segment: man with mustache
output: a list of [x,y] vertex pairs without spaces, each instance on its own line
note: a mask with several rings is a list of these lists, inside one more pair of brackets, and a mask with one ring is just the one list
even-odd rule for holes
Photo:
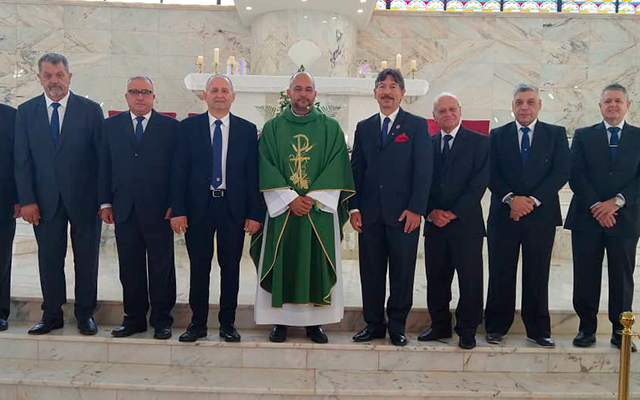
[[488,221],[489,283],[485,320],[487,343],[500,344],[512,325],[515,311],[516,278],[519,255],[522,246],[522,316],[528,339],[542,347],[555,347],[551,337],[548,304],[548,285],[551,256],[556,229],[562,222],[558,192],[568,180],[570,171],[570,156],[565,128],[540,121],[537,117],[542,105],[537,87],[522,84],[515,88],[512,103],[514,121],[490,131],[490,175],[489,188],[492,194]]
[[[351,163],[356,187],[356,194],[350,201],[350,224],[359,234],[359,256],[365,328],[352,338],[357,342],[363,342],[378,338],[384,338],[388,329],[392,344],[403,347],[408,341],[405,335],[406,320],[412,306],[414,277],[421,217],[426,215],[432,177],[433,161],[432,144],[428,137],[426,120],[403,110],[400,105],[405,93],[404,79],[399,70],[385,69],[378,74],[375,82],[374,95],[380,107],[380,112],[358,123],[355,133],[355,140]],[[390,296],[387,302],[387,320],[385,316],[387,265],[389,270]]]
[[317,94],[313,77],[305,72],[298,72],[291,79],[287,92],[292,104],[279,115],[265,123],[259,146],[259,163],[260,185],[268,209],[262,237],[258,236],[253,241],[252,256],[258,268],[259,281],[255,307],[255,320],[257,324],[275,324],[268,338],[273,342],[284,342],[287,337],[287,326],[306,326],[306,334],[314,343],[326,343],[329,339],[320,325],[339,322],[343,316],[341,249],[342,226],[348,218],[347,200],[353,193],[353,183],[344,135],[337,121],[321,113],[314,105]]
[[64,268],[67,245],[67,232],[69,224],[74,258],[75,280],[75,305],[74,310],[79,332],[85,335],[93,335],[98,332],[93,316],[96,307],[98,262],[101,222],[98,216],[98,165],[103,119],[103,112],[97,103],[69,91],[72,76],[66,57],[56,53],[47,53],[38,60],[38,77],[45,93],[20,105],[17,111],[15,142],[15,170],[18,198],[24,220],[33,225],[38,247],[38,260],[43,300],[43,318],[28,332],[35,335],[44,334],[63,327],[62,305],[66,302],[66,288]]
[[[621,348],[621,336],[618,332],[623,328],[619,321],[620,314],[624,311],[631,311],[634,291],[634,277],[636,248],[640,234],[640,129],[626,122],[625,117],[630,105],[627,89],[619,84],[611,84],[604,88],[600,96],[599,106],[603,121],[595,125],[577,129],[572,142],[571,153],[572,163],[570,185],[574,193],[564,227],[571,230],[574,274],[573,303],[580,320],[579,331],[573,341],[574,346],[589,347],[596,343],[597,316],[600,302],[602,263],[606,250],[609,282],[608,311],[613,333],[609,342],[617,348]],[[634,344],[632,350],[637,351]]]

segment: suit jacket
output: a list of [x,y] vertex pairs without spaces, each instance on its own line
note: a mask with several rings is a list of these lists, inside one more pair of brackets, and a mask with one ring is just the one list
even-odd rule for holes
[[99,194],[100,204],[109,203],[113,205],[114,219],[117,224],[128,219],[134,206],[138,218],[144,221],[161,220],[170,206],[170,185],[172,173],[172,164],[179,135],[179,122],[172,118],[158,113],[153,110],[140,143],[136,142],[131,114],[127,111],[109,118],[104,122],[102,153],[100,165],[100,180]]
[[64,116],[58,147],[55,149],[52,139],[44,94],[27,101],[18,107],[16,118],[15,135],[15,173],[19,204],[24,205],[38,203],[42,220],[50,220],[55,216],[61,196],[71,218],[82,219],[95,218],[98,210],[98,164],[102,126],[104,118],[102,110],[98,104],[86,98],[70,93]]
[[434,156],[434,168],[433,181],[427,208],[427,214],[436,209],[449,210],[458,216],[442,229],[430,222],[425,223],[424,235],[471,236],[485,236],[486,232],[482,210],[481,201],[489,181],[489,137],[460,127],[452,146],[449,158],[443,165],[441,147],[442,134],[438,133],[432,137]]
[[385,224],[399,226],[405,223],[397,220],[405,209],[425,216],[431,184],[433,164],[433,153],[431,141],[428,137],[426,120],[400,109],[393,124],[390,128],[385,144],[381,142],[381,126],[380,117],[378,113],[358,123],[355,133],[354,146],[351,163],[355,182],[356,194],[350,199],[350,209],[360,209],[364,225],[374,224],[381,218]]
[[[175,165],[172,183],[172,198],[173,216],[187,216],[189,220],[198,220],[204,216],[211,193],[212,149],[208,112],[182,120],[180,127],[180,150]],[[258,184],[258,138],[256,125],[230,113],[229,132],[229,139],[226,162],[226,193],[233,218],[237,221],[248,219],[261,222],[264,217],[264,210]]]
[[[526,166],[523,166],[518,138],[517,126],[515,121],[491,130],[490,135],[490,161],[491,165],[489,187],[492,194],[488,223],[515,226],[561,226],[562,220],[558,193],[570,177],[570,156],[565,127],[548,124],[537,120],[530,149],[529,159]],[[510,191],[519,196],[533,196],[542,204],[517,222],[510,219],[510,207],[501,201]]]
[[[625,123],[620,139],[615,161],[610,160],[609,143],[604,123],[594,125],[576,130],[571,146],[571,173],[570,186],[574,193],[567,216],[565,228],[578,231],[605,232],[612,235],[640,235],[640,128]],[[604,229],[592,216],[590,209],[593,204],[615,197],[619,192],[626,200],[625,206],[617,211],[616,224],[611,228]]]
[[0,144],[0,175],[0,220],[7,220],[12,218],[14,210],[14,206],[17,202],[17,198],[14,175],[14,131],[16,110],[9,106],[0,104]]

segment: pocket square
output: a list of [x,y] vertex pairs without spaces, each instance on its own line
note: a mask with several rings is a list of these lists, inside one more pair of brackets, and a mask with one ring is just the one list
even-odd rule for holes
[[396,137],[394,141],[400,143],[407,142],[409,141],[409,137],[405,134],[407,133],[402,133]]

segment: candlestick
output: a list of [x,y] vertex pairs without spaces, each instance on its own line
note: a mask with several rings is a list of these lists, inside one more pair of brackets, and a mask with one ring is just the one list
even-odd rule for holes
[[411,60],[411,69],[412,79],[415,79],[415,73],[417,70],[417,60],[413,59],[415,60]]
[[235,64],[235,58],[234,56],[230,56],[228,59],[228,64],[229,64],[231,68],[230,69],[230,74],[234,74]]
[[401,62],[402,58],[401,54],[397,54],[396,57],[396,69],[400,70],[401,68],[402,60]]
[[388,64],[386,60],[383,60],[381,64],[381,69],[383,70],[388,68]]
[[198,67],[198,73],[203,73],[203,71],[204,59],[202,55],[198,55],[197,58],[196,64]]

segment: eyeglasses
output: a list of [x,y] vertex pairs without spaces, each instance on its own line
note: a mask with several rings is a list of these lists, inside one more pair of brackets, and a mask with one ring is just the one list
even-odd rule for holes
[[133,90],[128,90],[128,94],[135,96],[141,95],[145,96],[145,97],[150,95],[153,94],[153,91],[147,90],[139,90],[131,89]]

